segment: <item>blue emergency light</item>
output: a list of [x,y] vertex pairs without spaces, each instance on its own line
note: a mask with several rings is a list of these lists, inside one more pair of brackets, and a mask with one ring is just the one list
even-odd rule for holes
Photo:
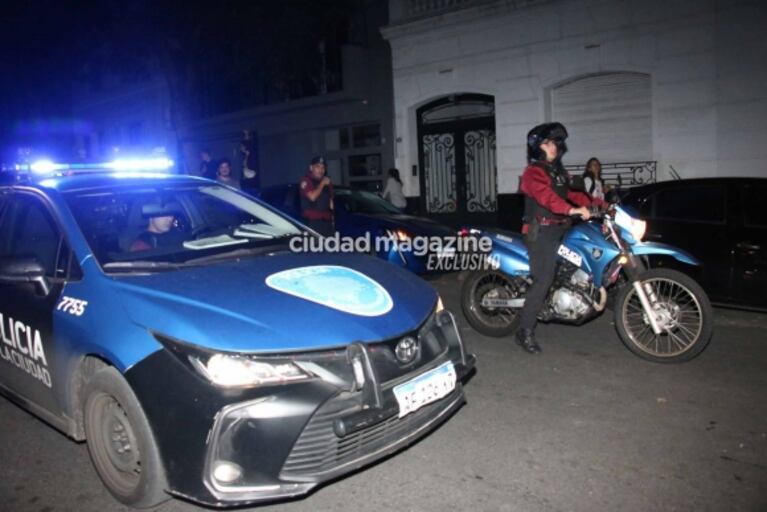
[[174,161],[164,157],[141,159],[140,158],[120,159],[106,162],[94,163],[56,163],[46,159],[36,161],[30,164],[16,164],[14,170],[20,173],[29,173],[41,177],[45,176],[62,175],[71,173],[112,171],[149,172],[165,171],[173,167]]

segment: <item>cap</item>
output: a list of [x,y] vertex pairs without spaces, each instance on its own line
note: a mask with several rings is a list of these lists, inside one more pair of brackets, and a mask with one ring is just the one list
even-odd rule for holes
[[321,164],[325,165],[325,160],[323,156],[314,156],[311,160],[310,165],[314,165]]

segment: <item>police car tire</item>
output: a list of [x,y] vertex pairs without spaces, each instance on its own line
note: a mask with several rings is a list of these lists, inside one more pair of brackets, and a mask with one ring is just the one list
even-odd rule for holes
[[[87,443],[91,459],[101,480],[113,496],[123,504],[138,508],[149,508],[169,499],[164,471],[157,446],[147,419],[133,391],[119,372],[114,367],[106,367],[96,373],[86,385],[85,391],[84,420]],[[112,421],[112,425],[124,429],[119,432],[127,434],[126,444],[133,448],[138,447],[138,459],[140,470],[137,478],[134,471],[126,471],[118,467],[114,460],[118,455],[110,454],[109,441],[114,432],[107,431],[108,419],[104,415],[115,414],[115,410],[120,412],[120,420]]]

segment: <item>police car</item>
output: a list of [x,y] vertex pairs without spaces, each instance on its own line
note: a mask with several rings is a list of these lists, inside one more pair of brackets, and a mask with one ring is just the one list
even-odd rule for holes
[[28,168],[28,176],[0,186],[0,392],[78,441],[87,441],[92,461],[103,483],[119,502],[136,507],[151,507],[172,495],[214,506],[238,505],[306,494],[319,484],[366,465],[404,447],[436,427],[464,403],[462,383],[476,361],[465,349],[453,318],[429,284],[376,258],[360,255],[297,254],[290,251],[289,240],[306,229],[270,207],[238,191],[202,178],[137,171],[164,167],[157,162],[122,161],[87,170],[49,163]]

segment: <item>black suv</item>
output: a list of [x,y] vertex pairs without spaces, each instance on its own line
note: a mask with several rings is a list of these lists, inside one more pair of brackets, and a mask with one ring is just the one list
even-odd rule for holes
[[[623,204],[637,209],[641,218],[648,221],[646,240],[670,244],[687,250],[704,262],[698,278],[715,304],[767,310],[767,178],[702,178],[663,182],[632,188],[622,200]],[[658,265],[671,264],[670,260],[651,262]]]

